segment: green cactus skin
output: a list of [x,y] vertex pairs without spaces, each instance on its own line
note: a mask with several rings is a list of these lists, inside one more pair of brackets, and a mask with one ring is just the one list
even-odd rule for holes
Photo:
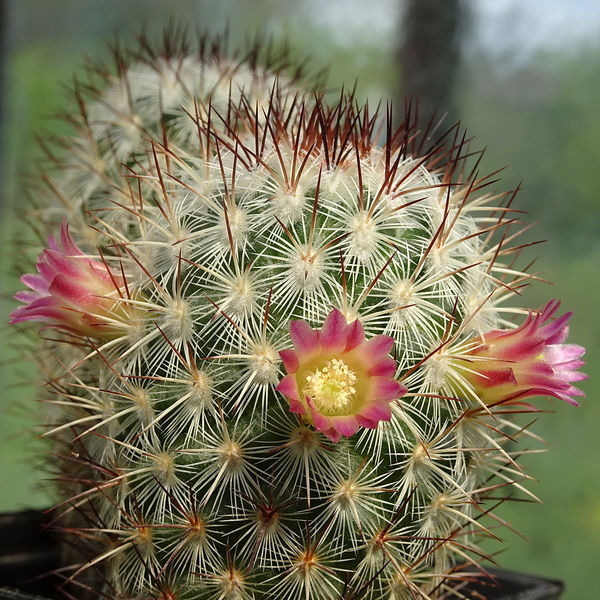
[[[180,48],[118,57],[116,74],[97,66],[94,85],[76,87],[80,113],[69,117],[76,130],[48,178],[50,202],[41,220],[52,231],[66,217],[74,240],[85,253],[128,282],[114,297],[119,334],[95,339],[57,328],[44,342],[49,436],[61,458],[59,518],[56,523],[85,555],[71,571],[71,580],[88,571],[101,572],[101,593],[118,598],[369,600],[453,597],[452,584],[463,577],[454,565],[478,563],[483,555],[477,540],[493,535],[481,520],[489,517],[488,496],[525,480],[505,442],[528,434],[512,421],[511,406],[485,406],[465,377],[464,358],[475,339],[496,328],[512,329],[510,316],[526,313],[505,303],[531,277],[514,266],[519,254],[509,195],[485,192],[491,181],[469,171],[471,156],[464,138],[454,127],[434,142],[422,142],[410,110],[399,129],[392,129],[389,115],[374,114],[348,96],[329,104],[299,77],[286,75],[285,62],[226,59],[217,44],[208,43],[195,55]],[[395,377],[409,392],[391,403],[392,417],[336,443],[290,411],[287,398],[275,388],[285,374],[278,352],[291,348],[290,321],[304,320],[317,331],[334,308],[363,325],[367,340],[382,334],[394,339]]]

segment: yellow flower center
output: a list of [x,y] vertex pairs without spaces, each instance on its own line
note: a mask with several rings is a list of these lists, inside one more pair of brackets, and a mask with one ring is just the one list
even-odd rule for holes
[[353,404],[356,391],[354,385],[358,378],[345,362],[339,359],[331,359],[322,367],[306,377],[306,383],[303,391],[314,403],[320,413],[326,415],[338,415],[346,413],[349,407]]

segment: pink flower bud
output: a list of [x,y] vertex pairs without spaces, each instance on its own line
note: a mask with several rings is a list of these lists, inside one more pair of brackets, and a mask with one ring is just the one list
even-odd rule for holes
[[123,335],[123,325],[127,323],[127,306],[122,300],[125,284],[124,278],[113,271],[102,262],[87,258],[76,245],[70,235],[67,222],[63,222],[60,233],[60,246],[52,235],[48,239],[48,247],[39,255],[36,266],[38,274],[25,274],[20,279],[31,290],[18,292],[14,298],[26,304],[13,310],[10,316],[10,324],[26,321],[37,321],[65,329],[73,333],[88,337],[107,339],[114,339]]
[[469,353],[471,359],[465,361],[465,377],[471,384],[481,399],[488,405],[514,403],[531,396],[553,396],[578,406],[573,396],[584,396],[583,392],[570,384],[588,377],[578,370],[584,363],[581,359],[586,350],[581,346],[563,343],[567,338],[569,330],[567,322],[572,313],[567,313],[555,319],[551,320],[560,305],[560,301],[551,301],[539,314],[530,313],[523,324],[515,330],[495,330],[485,334]]
[[280,355],[287,373],[276,388],[288,398],[291,412],[299,414],[333,442],[338,442],[341,436],[350,437],[361,427],[376,428],[379,421],[388,421],[391,417],[390,403],[404,395],[408,389],[394,379],[397,362],[388,356],[393,344],[393,339],[380,334],[366,341],[361,323],[357,319],[350,324],[339,310],[334,309],[327,317],[321,330],[313,330],[307,322],[302,320],[290,322],[290,336],[295,349],[282,350]]

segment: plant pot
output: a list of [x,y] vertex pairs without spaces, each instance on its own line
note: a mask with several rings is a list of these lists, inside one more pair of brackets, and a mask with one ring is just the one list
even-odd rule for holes
[[16,600],[39,596],[51,599],[58,598],[56,588],[61,582],[57,576],[47,575],[59,567],[60,553],[56,541],[43,529],[51,518],[42,511],[30,511],[0,514],[0,599],[4,600],[9,598]]
[[[25,511],[17,513],[0,514],[0,600],[65,600],[66,596],[56,588],[64,581],[52,572],[58,568],[60,563],[60,554],[57,542],[43,529],[50,519],[48,515],[41,511]],[[558,600],[564,588],[562,582],[515,572],[492,568],[485,569],[496,578],[497,586],[487,581],[472,582],[459,589],[464,598],[471,600]]]
[[493,576],[496,581],[492,582],[486,578],[476,582],[471,582],[459,591],[469,600],[559,600],[564,589],[564,584],[560,581],[508,570],[486,567],[486,572]]

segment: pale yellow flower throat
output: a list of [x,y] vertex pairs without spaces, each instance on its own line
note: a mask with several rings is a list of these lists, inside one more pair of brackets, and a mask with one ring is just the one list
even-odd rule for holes
[[356,391],[354,385],[358,378],[345,362],[339,359],[331,359],[321,369],[317,369],[311,374],[306,377],[306,383],[303,392],[311,398],[319,412],[325,415],[336,415],[343,414],[352,405]]

